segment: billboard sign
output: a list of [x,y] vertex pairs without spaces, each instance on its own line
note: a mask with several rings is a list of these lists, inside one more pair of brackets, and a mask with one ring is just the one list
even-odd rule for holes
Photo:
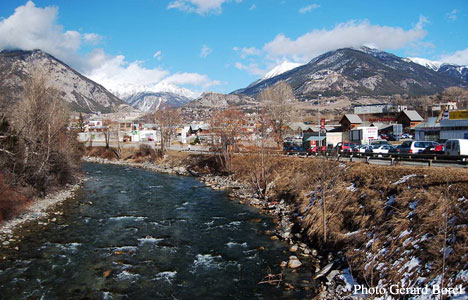
[[449,119],[451,120],[468,119],[468,110],[464,110],[466,111],[450,111],[449,114]]

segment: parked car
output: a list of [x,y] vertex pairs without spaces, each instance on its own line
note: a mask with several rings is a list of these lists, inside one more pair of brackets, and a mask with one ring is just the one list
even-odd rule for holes
[[414,137],[410,134],[404,133],[406,134],[402,134],[401,138],[404,139],[411,139]]
[[308,155],[309,153],[308,149],[304,147],[295,146],[291,146],[287,151],[284,152],[288,155]]
[[375,141],[370,144],[372,145],[376,145],[389,144],[388,141],[384,140],[379,140],[381,141]]
[[388,141],[399,141],[400,139],[400,137],[394,134],[389,134],[387,140]]
[[432,145],[425,148],[422,152],[424,154],[444,154],[445,150],[445,144],[435,144],[437,145]]
[[450,139],[446,141],[445,155],[446,154],[450,156],[468,156],[468,139]]
[[422,151],[428,147],[434,146],[438,144],[438,143],[431,141],[406,141],[401,144],[400,151],[401,154],[415,154],[422,153]]
[[385,144],[381,145],[377,145],[371,146],[373,147],[365,152],[369,151],[367,152],[369,153],[386,154],[388,154],[393,148],[392,146],[387,144],[388,145]]
[[397,153],[395,154],[399,154],[401,149],[401,145],[399,145],[392,147],[392,148],[389,152],[389,153],[393,154]]
[[347,153],[351,152],[350,148],[353,147],[357,146],[357,144],[356,143],[346,142],[339,142],[335,147],[335,149],[338,153],[349,152]]
[[350,154],[358,152],[358,149],[360,145],[352,143],[350,143],[349,147],[344,148],[342,152],[348,154]]
[[361,153],[365,153],[367,149],[368,150],[371,150],[372,148],[372,146],[370,145],[361,145],[357,148],[357,152]]

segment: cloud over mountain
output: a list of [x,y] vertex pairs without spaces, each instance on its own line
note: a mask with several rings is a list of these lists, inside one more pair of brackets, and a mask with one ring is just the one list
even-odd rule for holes
[[380,49],[398,49],[420,40],[426,36],[426,32],[423,27],[428,20],[421,15],[418,23],[412,28],[408,30],[398,27],[372,25],[368,20],[360,21],[350,21],[336,25],[333,29],[329,30],[325,29],[317,29],[293,39],[283,34],[279,34],[271,41],[264,45],[263,50],[269,55],[273,57],[289,57],[295,60],[304,62],[309,60],[318,55],[331,50],[346,47],[358,47],[365,45]]
[[[117,94],[125,94],[128,90],[143,89],[155,89],[162,86],[173,85],[187,85],[196,90],[219,84],[219,81],[213,80],[202,74],[185,72],[171,72],[159,66],[151,68],[145,67],[144,61],[127,61],[124,55],[114,55],[107,53],[101,48],[95,48],[83,55],[79,53],[83,45],[95,46],[101,42],[102,36],[96,33],[83,33],[73,30],[67,30],[58,23],[59,7],[51,6],[42,8],[36,6],[34,2],[28,1],[25,5],[17,7],[12,15],[0,21],[0,49],[16,49],[29,50],[40,49],[53,55]],[[199,92],[186,92],[185,94],[198,94]],[[158,51],[159,55],[154,57],[159,58],[162,52]],[[170,88],[177,90],[176,86]]]

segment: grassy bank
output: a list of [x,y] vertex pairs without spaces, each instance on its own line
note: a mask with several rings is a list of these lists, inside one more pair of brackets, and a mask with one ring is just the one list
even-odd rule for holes
[[[321,249],[342,250],[345,261],[359,280],[371,286],[397,284],[408,286],[423,286],[429,283],[441,283],[447,286],[454,286],[463,282],[467,284],[468,256],[468,172],[464,170],[445,168],[392,167],[369,165],[361,163],[344,163],[319,159],[280,157],[274,157],[270,162],[271,173],[269,184],[274,187],[268,196],[272,199],[284,199],[293,204],[296,209],[294,220],[298,225],[297,230],[305,236],[310,244]],[[234,162],[237,178],[247,183],[251,181],[252,167],[258,161],[258,157],[235,157]],[[324,239],[323,210],[323,200],[326,204],[325,216],[327,233]]]

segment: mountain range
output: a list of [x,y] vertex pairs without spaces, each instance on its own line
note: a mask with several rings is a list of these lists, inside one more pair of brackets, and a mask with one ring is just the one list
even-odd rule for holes
[[128,96],[123,99],[123,100],[133,107],[140,110],[144,112],[153,112],[159,109],[163,104],[168,106],[175,107],[179,107],[188,103],[193,100],[184,96],[169,92],[138,92]]
[[186,89],[160,83],[152,88],[129,86],[125,94],[116,96],[101,85],[89,79],[54,57],[40,50],[27,51],[17,50],[0,51],[0,109],[4,108],[20,99],[25,84],[35,69],[41,69],[50,79],[50,84],[61,92],[62,97],[75,112],[113,112],[128,105],[145,112],[155,111],[163,104],[175,107],[185,106],[194,107],[220,107],[255,103],[254,97],[264,89],[280,81],[285,81],[290,84],[299,100],[315,98],[320,94],[327,96],[345,95],[351,98],[362,96],[383,96],[397,94],[405,94],[416,96],[438,93],[451,86],[468,87],[468,67],[450,64],[418,58],[402,58],[383,51],[363,47],[359,48],[344,48],[322,54],[304,65],[288,62],[284,62],[247,87],[233,92],[228,95],[210,92],[204,93],[193,101],[193,93]]
[[61,61],[50,55],[40,50],[27,51],[17,50],[5,50],[0,52],[0,93],[3,97],[0,100],[0,108],[4,108],[18,101],[21,97],[24,86],[35,70],[39,70],[45,73],[49,80],[49,84],[58,90],[65,101],[70,105],[71,109],[75,111],[88,113],[93,112],[111,112],[116,110],[125,103],[102,86],[82,75]]
[[424,64],[422,60],[402,58],[386,52],[364,47],[359,48],[344,48],[325,53],[313,59],[308,63],[279,74],[270,78],[262,79],[252,83],[248,87],[232,92],[232,94],[242,94],[250,96],[255,96],[264,89],[280,81],[285,81],[291,85],[298,99],[316,98],[319,93],[328,96],[346,95],[352,98],[362,96],[384,96],[396,94],[405,94],[416,96],[438,93],[451,86],[468,86],[467,67],[444,64]]

